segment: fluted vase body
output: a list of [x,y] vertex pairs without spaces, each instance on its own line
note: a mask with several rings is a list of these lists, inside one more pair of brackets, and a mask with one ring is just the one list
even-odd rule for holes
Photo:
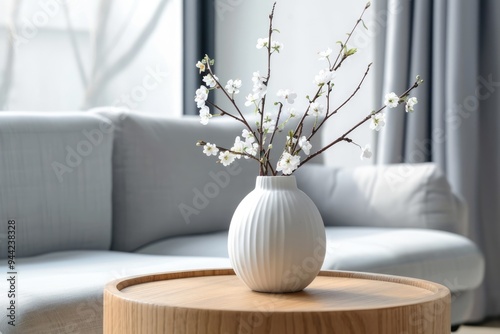
[[234,212],[229,231],[228,250],[231,263],[238,277],[251,289],[256,291],[277,293],[300,291],[310,284],[319,272],[323,263],[326,247],[324,226],[320,213],[311,199],[303,192],[297,188],[295,176],[257,176],[255,189],[244,198]]

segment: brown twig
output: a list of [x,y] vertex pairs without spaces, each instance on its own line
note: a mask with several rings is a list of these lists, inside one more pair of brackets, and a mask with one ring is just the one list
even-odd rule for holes
[[211,106],[215,108],[221,112],[221,115],[226,115],[236,120],[245,124],[245,121],[241,119],[236,116],[225,111],[217,105],[213,103],[212,102],[207,100],[206,103],[210,104]]
[[362,18],[367,9],[370,7],[370,3],[366,3],[365,7],[360,16],[356,22],[356,23],[349,34],[348,32],[348,36],[344,42],[341,46],[341,48],[333,65],[330,69],[336,71],[347,57],[343,56],[338,64],[337,63],[339,60],[345,47],[350,39],[353,33],[359,24],[361,21],[362,23]]
[[277,116],[275,123],[275,128],[271,136],[268,147],[269,147],[266,152],[264,156],[265,156],[266,161],[269,161],[270,152],[271,150],[273,141],[276,133],[278,129],[280,117],[282,112],[283,104],[281,103],[279,103],[279,108]]
[[246,126],[249,131],[253,132],[253,130],[246,120],[241,111],[237,105],[235,101],[229,94],[216,78],[216,77],[213,72],[210,65],[210,59],[207,55],[205,58],[207,62],[206,66],[209,72],[216,84],[216,87],[222,90],[225,95],[230,101],[238,113],[240,117],[240,118],[237,117],[225,111],[215,104],[208,101],[212,106],[216,108],[222,112],[226,115],[230,116],[237,120],[241,122]]
[[[329,58],[328,61],[330,66],[329,69],[331,71],[335,71],[339,68],[341,64],[347,57],[343,58],[339,64],[337,64],[338,60],[339,60],[343,50],[343,46],[347,44],[350,39],[352,34],[360,23],[365,12],[369,7],[369,2],[365,6],[365,7],[360,16],[351,30],[351,31],[341,47],[341,49],[333,65],[331,65]],[[324,85],[321,85],[316,92],[312,100],[309,100],[309,105],[301,118],[299,123],[294,133],[294,137],[301,137],[302,125],[308,114],[310,107],[310,103],[315,102],[321,95],[322,89]],[[331,87],[329,87],[328,92],[330,91]],[[327,83],[328,86],[331,83]],[[327,111],[328,113],[328,108]],[[300,128],[300,133],[299,131]]]
[[[313,154],[309,156],[300,164],[298,168],[299,168],[307,162],[325,151],[334,145],[342,141],[352,142],[352,140],[346,137],[356,129],[367,121],[371,119],[372,116],[379,113],[387,107],[387,105],[383,105],[382,107],[366,116],[366,117],[359,122],[350,129],[335,140],[330,143],[318,151]],[[400,100],[406,96],[414,89],[419,86],[419,80],[417,79],[414,84],[403,93],[399,97]]]
[[[210,66],[210,57],[206,56],[207,68],[212,78],[215,82],[217,87],[223,91],[226,97],[230,100],[237,111],[241,118],[239,118],[232,114],[227,112],[221,108],[217,105],[207,100],[206,102],[208,103],[213,107],[220,111],[221,111],[221,115],[226,115],[240,122],[245,125],[245,126],[250,132],[254,134],[255,139],[255,135],[253,129],[249,124],[238,107],[235,101],[229,94],[216,78]],[[257,144],[261,147],[261,145],[256,137]]]
[[[267,175],[267,167],[266,156],[263,143],[264,137],[263,129],[262,129],[264,117],[265,108],[266,94],[262,97],[261,101],[260,118],[260,122],[258,131],[259,135],[259,152],[260,158],[265,160],[260,162],[260,176]],[[267,76],[263,84],[267,87],[271,74],[271,57],[272,53],[271,49],[273,28],[272,27],[276,2],[274,2],[269,18],[268,44],[267,47]]]
[[[324,124],[329,118],[335,114],[342,108],[357,94],[360,89],[370,70],[372,63],[371,63],[369,64],[368,64],[367,68],[363,76],[358,85],[351,95],[340,105],[333,111],[329,114],[328,112],[329,108],[327,106],[327,113],[325,117],[316,128],[313,129],[310,136],[308,138],[309,141],[315,134]],[[329,100],[327,97],[327,102],[328,104]]]
[[[225,152],[226,151],[231,153],[235,155],[238,155],[245,156],[252,159],[259,161],[256,157],[249,154],[245,152],[239,153],[241,152],[236,152],[226,148],[216,145],[216,148],[220,150],[219,151]],[[196,142],[197,146],[203,146],[207,144],[207,142],[202,140],[200,140]]]

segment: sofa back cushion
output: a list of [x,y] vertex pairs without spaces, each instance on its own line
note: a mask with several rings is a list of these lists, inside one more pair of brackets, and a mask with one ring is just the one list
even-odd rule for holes
[[13,228],[7,229],[9,219],[15,221],[15,234],[16,256],[21,257],[56,251],[86,249],[109,249],[111,241],[111,184],[112,130],[107,119],[83,112],[65,113],[35,113],[1,112],[0,117],[0,225],[1,246],[0,257],[5,258],[7,254],[6,247],[8,236],[14,236]]
[[[115,139],[113,157],[113,231],[112,250],[131,251],[150,243],[173,236],[207,233],[228,229],[229,224],[234,210],[239,203],[255,186],[255,178],[258,173],[258,162],[242,159],[226,167],[217,162],[217,156],[206,157],[202,152],[203,148],[195,145],[198,140],[204,140],[225,147],[231,147],[237,135],[241,136],[242,124],[228,118],[213,118],[207,126],[200,125],[199,117],[170,118],[133,112],[118,112],[99,110],[99,114],[109,118],[115,126]],[[276,147],[282,147],[280,142],[276,141]],[[314,142],[317,148],[320,143]]]
[[305,166],[296,173],[298,186],[311,197],[320,210],[326,225],[346,226],[428,228],[463,234],[467,232],[467,216],[465,204],[457,197],[453,193],[445,176],[435,163],[422,163],[420,164],[398,164],[371,166],[365,166],[353,168],[337,168],[325,166]]

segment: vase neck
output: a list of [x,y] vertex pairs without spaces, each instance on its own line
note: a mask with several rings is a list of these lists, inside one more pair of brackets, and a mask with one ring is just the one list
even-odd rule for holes
[[280,190],[278,189],[288,190],[297,189],[296,179],[295,176],[257,176],[256,183],[256,189],[272,190]]

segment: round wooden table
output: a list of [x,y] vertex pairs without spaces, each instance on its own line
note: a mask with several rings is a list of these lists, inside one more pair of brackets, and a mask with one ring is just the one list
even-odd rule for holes
[[231,269],[178,272],[140,276],[113,281],[106,286],[104,292],[104,334],[187,333],[191,334],[214,333],[220,334],[255,333],[291,334],[296,333],[360,334],[364,333],[375,334],[441,334],[450,334],[450,293],[446,287],[426,281],[402,277],[362,273],[334,271],[323,271],[305,290],[296,293],[272,294],[251,291],[236,277]]

